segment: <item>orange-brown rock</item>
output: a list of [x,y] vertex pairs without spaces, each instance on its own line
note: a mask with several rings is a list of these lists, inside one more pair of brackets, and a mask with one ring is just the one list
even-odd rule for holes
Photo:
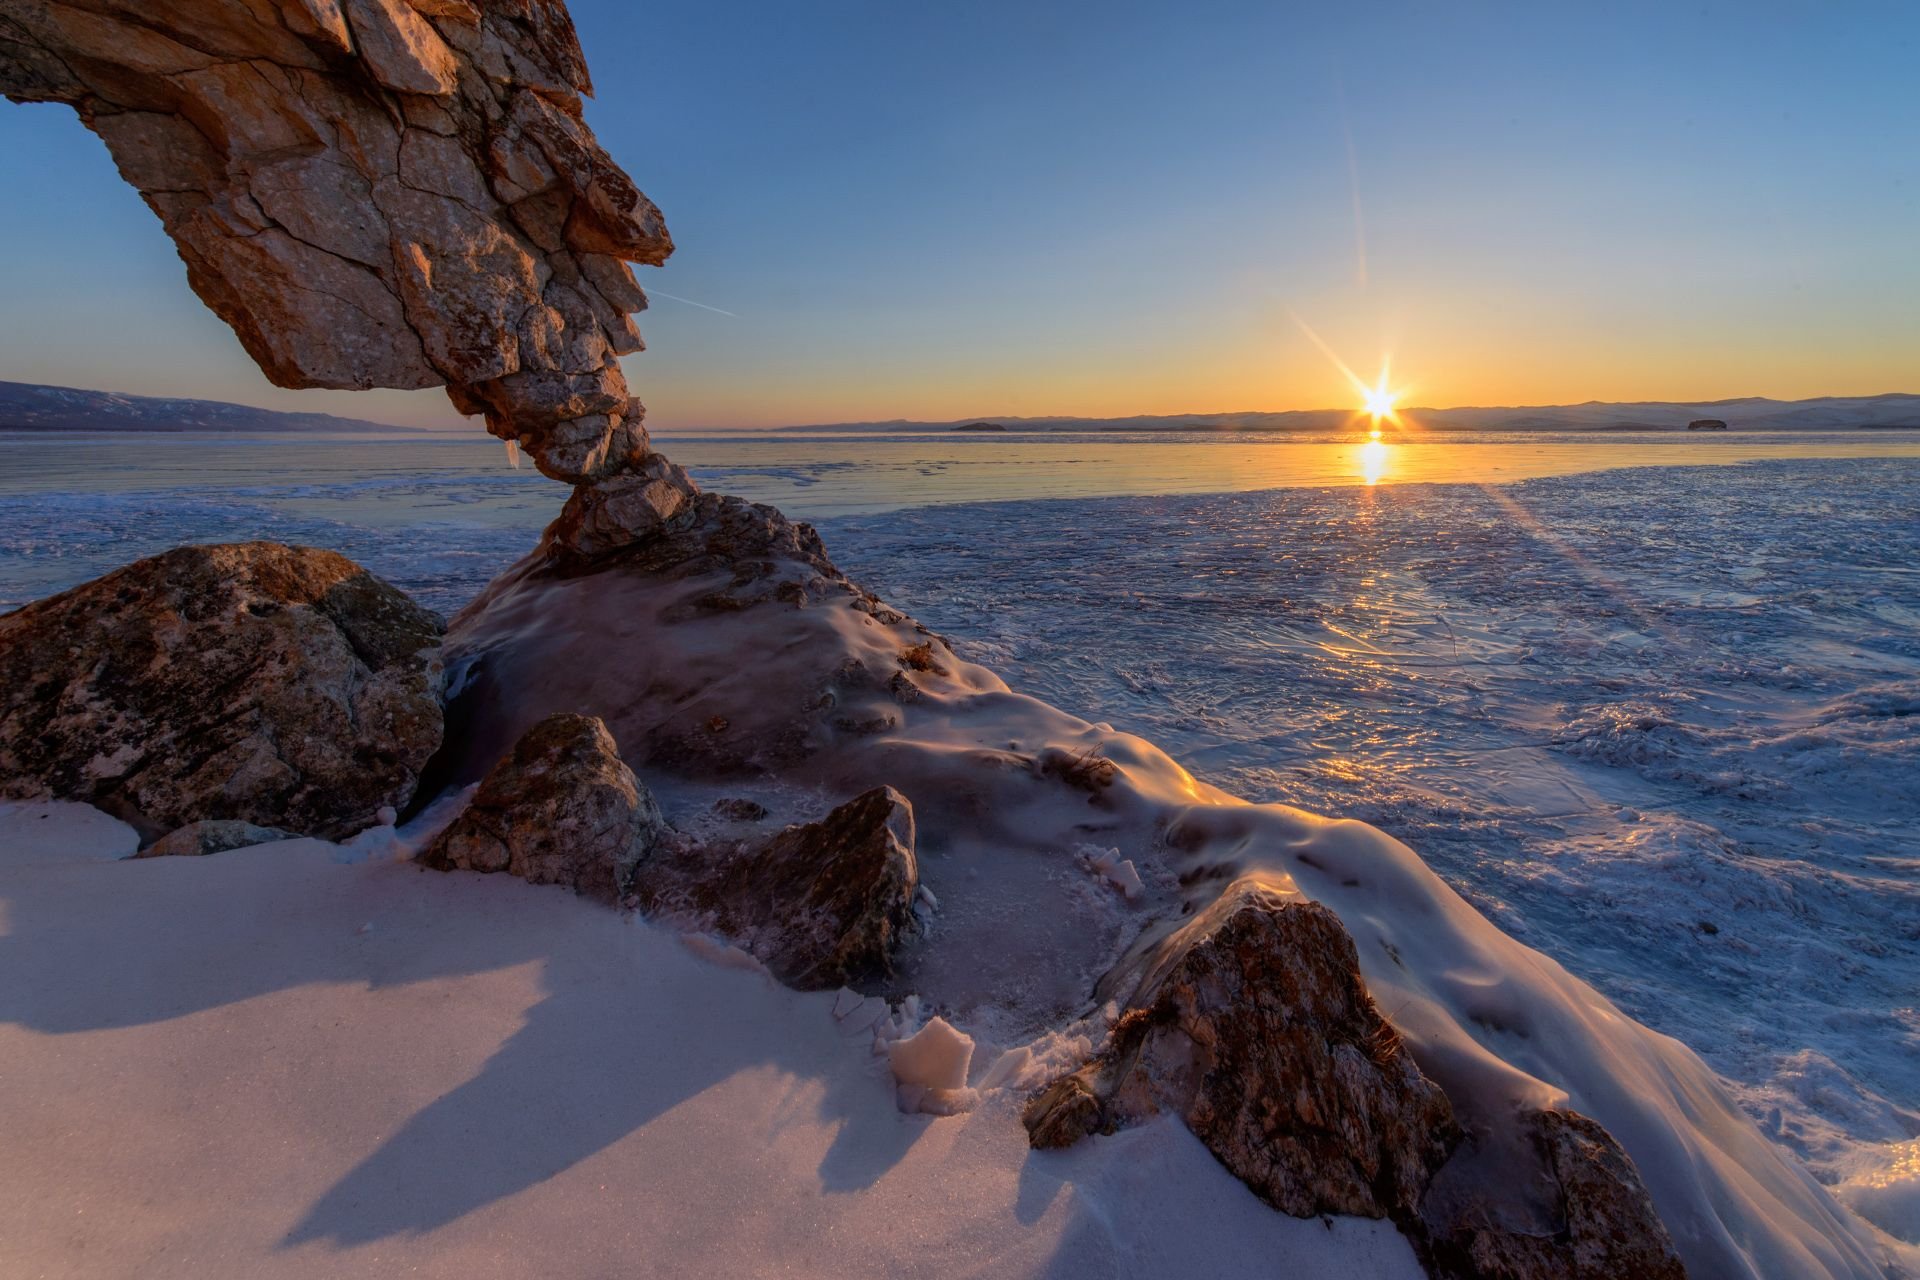
[[1179,1115],[1225,1166],[1270,1204],[1293,1215],[1345,1214],[1394,1220],[1436,1280],[1602,1280],[1609,1277],[1684,1280],[1685,1271],[1631,1161],[1599,1123],[1569,1110],[1529,1111],[1497,1134],[1465,1134],[1445,1093],[1422,1072],[1366,990],[1351,937],[1326,906],[1242,880],[1153,951],[1146,971],[1103,1052],[1034,1095],[1023,1116],[1034,1148],[1059,1148],[1165,1109]]
[[1179,1114],[1225,1165],[1268,1202],[1297,1217],[1331,1212],[1383,1218],[1412,1205],[1459,1138],[1446,1095],[1419,1071],[1373,1003],[1361,978],[1352,940],[1328,908],[1244,884],[1224,896],[1177,934],[1132,1012],[1117,1025],[1108,1055],[1093,1076],[1044,1092],[1027,1113],[1028,1128],[1057,1146],[1077,1128],[1104,1128],[1165,1108]]
[[149,839],[187,824],[216,819],[341,839],[376,822],[382,808],[404,808],[442,735],[438,653],[441,620],[351,561],[332,552],[257,542],[178,548],[0,617],[0,795],[50,794],[95,805],[128,820]]
[[582,120],[581,98],[592,86],[562,0],[15,0],[0,10],[0,91],[15,100],[71,104],[161,219],[186,265],[191,286],[229,324],[269,377],[282,387],[446,387],[462,413],[484,413],[490,430],[523,446],[547,475],[577,484],[616,474],[646,454],[646,435],[616,358],[642,346],[629,315],[646,304],[626,262],[660,264],[673,247],[660,213],[602,149]]

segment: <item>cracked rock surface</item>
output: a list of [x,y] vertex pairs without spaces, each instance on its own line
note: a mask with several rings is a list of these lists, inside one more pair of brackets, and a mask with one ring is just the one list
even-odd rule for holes
[[565,713],[549,716],[529,730],[483,780],[467,808],[419,856],[419,862],[441,869],[509,873],[533,883],[567,885],[580,893],[612,902],[627,891],[637,865],[647,858],[668,829],[657,804],[621,759],[604,722],[594,717]]
[[194,291],[227,322],[270,379],[282,387],[418,388],[444,384],[461,412],[484,414],[489,430],[524,447],[546,475],[578,485],[619,474],[647,455],[645,432],[616,357],[642,348],[629,314],[646,306],[627,262],[659,265],[673,248],[659,211],[599,145],[581,116],[590,81],[571,21],[561,0],[11,0],[0,12],[0,91],[17,102],[66,102],[107,145],[123,176],[139,190],[176,244]]
[[1168,1109],[1181,1117],[1220,1161],[1265,1201],[1297,1217],[1340,1213],[1391,1219],[1406,1233],[1435,1280],[1603,1280],[1608,1277],[1683,1280],[1686,1273],[1632,1161],[1600,1124],[1566,1109],[1527,1111],[1499,1134],[1465,1132],[1445,1092],[1424,1074],[1366,990],[1352,939],[1331,909],[1243,879],[1164,943],[1102,1053],[1038,1092],[1023,1115],[1034,1148],[1058,1148]]
[[196,821],[236,821],[339,840],[375,823],[382,807],[404,808],[442,736],[438,617],[335,552],[254,542],[176,548],[0,618],[0,796],[49,794],[93,804],[130,822],[146,840]]

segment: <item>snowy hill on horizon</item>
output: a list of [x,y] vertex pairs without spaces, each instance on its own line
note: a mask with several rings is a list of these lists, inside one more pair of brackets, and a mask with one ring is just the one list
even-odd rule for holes
[[0,380],[0,430],[33,431],[137,431],[160,432],[213,431],[281,432],[318,431],[363,433],[416,432],[423,430],[316,412],[286,412],[216,401],[145,396]]

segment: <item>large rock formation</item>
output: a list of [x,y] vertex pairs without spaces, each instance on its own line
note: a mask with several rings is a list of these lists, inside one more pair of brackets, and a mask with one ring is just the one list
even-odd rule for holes
[[1035,1148],[1061,1147],[1166,1109],[1178,1114],[1224,1164],[1263,1199],[1292,1215],[1344,1214],[1393,1219],[1411,1239],[1432,1276],[1462,1280],[1684,1280],[1685,1271],[1632,1163],[1605,1129],[1587,1117],[1563,1110],[1528,1112],[1501,1134],[1465,1134],[1445,1093],[1424,1075],[1367,992],[1352,939],[1332,911],[1317,903],[1241,880],[1164,943],[1102,1053],[1034,1096],[1023,1117]]
[[519,442],[548,476],[577,483],[617,474],[646,455],[646,434],[615,357],[642,347],[629,315],[646,304],[626,261],[659,265],[673,248],[660,214],[597,143],[581,117],[591,80],[561,0],[13,0],[0,11],[0,91],[16,101],[66,102],[104,139],[121,171],[160,217],[187,266],[189,281],[275,383],[286,387],[415,388],[444,384],[462,413],[484,413],[491,432]]
[[550,716],[529,730],[483,781],[466,809],[418,856],[421,862],[440,869],[506,872],[532,882],[565,884],[584,894],[612,901],[629,889],[636,869],[668,830],[656,802],[622,761],[603,722],[593,717],[564,713]]
[[337,553],[258,542],[175,549],[0,618],[0,795],[48,794],[88,802],[124,818],[149,838],[201,819],[235,820],[339,839],[374,823],[382,807],[404,807],[442,735],[438,656],[441,620]]

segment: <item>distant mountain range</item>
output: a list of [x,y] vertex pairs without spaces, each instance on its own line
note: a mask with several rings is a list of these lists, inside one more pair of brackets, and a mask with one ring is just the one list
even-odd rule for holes
[[215,401],[140,396],[42,385],[0,381],[0,430],[185,432],[189,431],[385,433],[420,430],[319,413],[275,411]]
[[[1863,397],[1824,397],[1791,402],[1755,397],[1696,402],[1592,402],[1558,406],[1506,407],[1407,408],[1400,411],[1409,422],[1426,429],[1469,431],[1684,431],[1692,419],[1719,419],[1735,430],[1833,430],[1906,427],[1920,428],[1920,395],[1896,393]],[[1352,409],[1315,410],[1091,418],[1063,417],[1005,417],[933,423],[903,420],[817,425],[788,430],[863,430],[924,431],[979,430],[991,423],[1018,431],[1226,431],[1335,432],[1351,428],[1360,416]]]

